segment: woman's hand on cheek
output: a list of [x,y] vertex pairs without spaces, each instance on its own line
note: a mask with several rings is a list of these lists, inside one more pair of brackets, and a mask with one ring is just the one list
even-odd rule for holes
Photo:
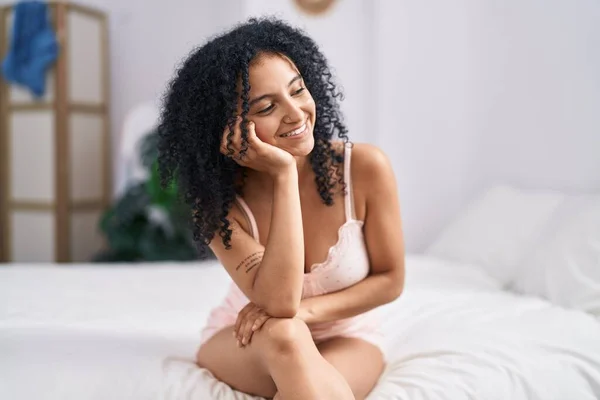
[[244,152],[242,149],[241,126],[240,128],[241,117],[238,117],[235,124],[233,134],[230,145],[228,143],[229,127],[226,127],[222,139],[220,152],[226,156],[230,157],[240,165],[259,171],[275,175],[288,168],[295,167],[295,159],[289,152],[264,142],[257,137],[255,130],[255,125],[253,121],[248,122],[248,147]]

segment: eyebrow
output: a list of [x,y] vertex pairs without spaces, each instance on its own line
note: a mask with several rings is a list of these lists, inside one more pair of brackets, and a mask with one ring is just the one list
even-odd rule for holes
[[[266,98],[276,96],[273,94],[266,94],[254,99],[253,98],[250,102],[249,100],[249,107],[250,107],[254,104]],[[288,83],[288,87],[289,87],[295,82],[302,79],[302,75],[298,74]]]

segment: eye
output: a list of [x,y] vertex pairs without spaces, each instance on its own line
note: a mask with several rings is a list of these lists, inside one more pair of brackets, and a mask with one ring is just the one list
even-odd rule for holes
[[274,107],[275,106],[271,104],[271,105],[266,108],[259,111],[257,112],[260,114],[266,114],[271,111]]
[[295,94],[293,95],[297,95],[300,94],[306,90],[304,89],[306,88],[302,87],[293,93]]

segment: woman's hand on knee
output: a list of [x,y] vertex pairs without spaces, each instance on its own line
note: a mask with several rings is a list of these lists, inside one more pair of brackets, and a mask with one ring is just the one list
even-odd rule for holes
[[233,335],[237,340],[238,347],[243,347],[250,343],[253,333],[259,330],[270,317],[265,311],[251,302],[250,302],[239,312],[234,329]]

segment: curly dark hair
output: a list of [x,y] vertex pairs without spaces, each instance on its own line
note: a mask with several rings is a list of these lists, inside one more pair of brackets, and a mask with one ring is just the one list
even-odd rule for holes
[[[349,140],[338,104],[344,97],[334,83],[327,61],[315,42],[300,30],[272,17],[258,19],[253,18],[214,38],[192,52],[178,69],[165,94],[159,127],[159,169],[163,185],[167,185],[174,180],[178,183],[182,198],[191,207],[194,240],[208,244],[218,231],[226,248],[230,248],[231,230],[227,216],[237,194],[242,192],[246,169],[220,153],[220,144],[225,127],[229,127],[228,143],[231,144],[239,97],[242,99],[242,153],[247,149],[247,125],[249,82],[249,65],[258,56],[266,54],[285,55],[295,64],[316,104],[316,119],[314,130],[315,147],[309,155],[320,197],[326,205],[332,205],[335,186],[341,180],[336,170],[343,162],[343,153],[335,150],[331,140],[335,133],[346,144]],[[241,82],[242,93],[238,93],[237,85]]]

